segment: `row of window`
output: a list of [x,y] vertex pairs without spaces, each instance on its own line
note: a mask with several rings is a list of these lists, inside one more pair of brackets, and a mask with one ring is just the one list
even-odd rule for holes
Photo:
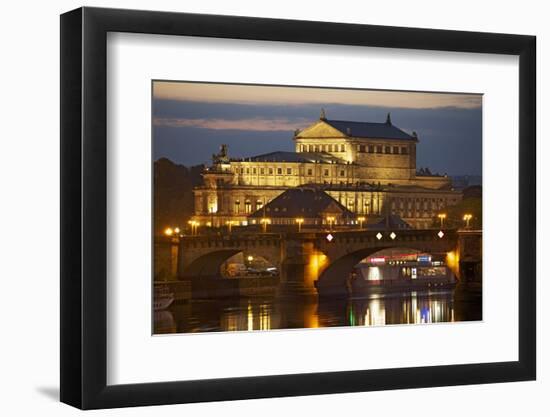
[[[417,210],[435,210],[444,208],[443,199],[422,199],[422,208],[417,198],[416,205],[414,199],[408,199],[404,202],[402,198],[397,205],[395,200],[392,200],[391,205],[392,212],[398,208],[401,210],[408,209],[409,211],[414,209]],[[254,208],[251,200],[245,200],[244,205],[244,213],[251,213],[254,211],[260,210],[264,204],[262,200],[256,200]],[[234,200],[234,213],[241,213],[241,204],[240,200]],[[355,202],[354,199],[348,199],[346,206],[349,210],[354,211]],[[370,200],[364,200],[364,205],[367,212],[371,212],[370,207],[371,203]],[[340,201],[343,205],[344,203],[341,198]],[[376,203],[380,204],[379,202],[375,201]]]
[[[248,200],[246,200],[244,204],[244,212],[247,213],[252,213],[253,211],[252,202]],[[240,200],[236,200],[234,203],[234,212],[236,213],[240,213],[241,211],[241,204]],[[263,201],[259,200],[256,201],[254,212],[255,211],[260,210],[263,206]]]
[[380,154],[384,153],[387,154],[401,154],[405,155],[408,154],[408,148],[405,146],[394,146],[372,145],[357,145],[357,151],[360,153],[375,153]]
[[[328,169],[323,169],[323,176],[327,177],[330,176],[330,170]],[[346,173],[345,170],[340,170],[339,172],[339,176],[341,177],[345,177]],[[307,168],[307,175],[309,176],[313,176],[313,171],[310,167],[308,170]]]
[[[270,168],[259,168],[260,175],[264,175],[268,172],[268,175],[272,175],[276,172],[276,175],[283,175],[283,171],[287,175],[293,175],[293,168],[288,168],[284,169],[280,167],[276,168],[268,167]],[[241,167],[234,170],[242,175],[247,174],[258,175],[258,168],[255,167],[249,168],[250,167],[244,168]],[[313,169],[309,167],[306,171],[306,176],[313,176]],[[329,169],[323,169],[323,175],[327,177],[331,175]],[[339,170],[339,177],[345,177],[346,173],[345,170]]]
[[[268,172],[268,175],[273,175],[276,171],[276,175],[283,175],[283,168],[280,167],[276,168],[271,167],[267,168],[268,169],[261,167],[263,168],[259,168],[260,175],[264,175]],[[235,171],[236,173],[240,173],[242,175],[246,173],[247,174],[251,174],[255,175],[258,173],[258,169],[256,167],[248,168],[250,167],[245,168],[241,167],[240,170],[238,167]],[[286,168],[285,174],[287,175],[291,175],[294,173],[293,172],[292,168]]]
[[302,144],[300,148],[301,152],[317,152],[315,153],[322,152],[326,152],[330,153],[335,152],[345,152],[346,148],[345,144],[339,144],[311,145],[306,145]]
[[[357,145],[357,152],[361,153],[396,154],[408,154],[408,148],[405,146],[394,146],[372,145]],[[339,144],[309,145],[302,144],[300,147],[300,152],[326,152],[330,153],[335,152],[346,152],[346,144]]]

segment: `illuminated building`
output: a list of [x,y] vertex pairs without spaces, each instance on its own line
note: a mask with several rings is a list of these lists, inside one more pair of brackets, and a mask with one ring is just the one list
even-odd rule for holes
[[460,192],[452,190],[448,176],[419,174],[416,169],[416,145],[419,140],[416,133],[408,134],[392,124],[389,114],[385,123],[328,120],[322,111],[320,119],[308,127],[294,132],[295,152],[277,152],[237,159],[229,157],[227,146],[222,145],[219,153],[214,155],[212,165],[203,172],[204,185],[194,189],[195,213],[193,220],[202,225],[222,226],[231,222],[235,225],[249,225],[249,216],[259,211],[267,204],[289,189],[306,186],[320,190],[357,216],[365,216],[370,220],[396,214],[413,227],[420,228],[431,227],[433,216],[446,207],[458,203],[462,197]]
[[264,219],[269,219],[272,225],[282,225],[289,226],[296,225],[296,220],[299,219],[301,224],[308,226],[314,226],[327,225],[330,223],[334,225],[348,225],[355,224],[355,214],[322,190],[308,187],[295,187],[287,190],[275,198],[260,209],[251,214],[248,218],[249,224],[259,224]]

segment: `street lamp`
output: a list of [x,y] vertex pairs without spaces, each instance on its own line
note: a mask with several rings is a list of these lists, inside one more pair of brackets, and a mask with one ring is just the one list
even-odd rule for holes
[[443,228],[443,224],[445,218],[446,220],[447,215],[445,213],[441,213],[437,216],[440,220],[440,227]]
[[473,214],[465,214],[463,218],[463,219],[466,223],[466,228],[469,228],[469,223],[473,216],[471,215]]
[[174,230],[170,227],[168,227],[164,230],[164,234],[167,236],[172,236],[174,234]]
[[301,227],[304,221],[304,219],[302,218],[296,218],[295,220],[298,225],[298,232],[301,232]]
[[331,216],[329,216],[326,218],[329,223],[329,230],[332,230],[332,226],[335,220],[335,217]]
[[210,215],[210,227],[214,228],[214,215],[215,211],[213,206],[212,205],[209,209]]
[[226,222],[227,226],[228,224],[228,230],[230,234],[232,230],[232,226],[235,224],[238,224],[234,221],[230,221],[232,220]]
[[178,234],[180,233],[180,229],[179,227],[175,227],[174,229],[174,233]]
[[361,216],[356,219],[358,220],[360,225],[360,229],[364,228],[363,227],[363,222],[367,219],[363,216]]
[[260,221],[261,225],[262,223],[263,232],[266,233],[267,231],[267,225],[271,223],[270,219],[268,218],[262,218]]
[[195,235],[198,231],[199,222],[194,220],[191,220],[187,223],[189,223],[191,227],[191,235]]

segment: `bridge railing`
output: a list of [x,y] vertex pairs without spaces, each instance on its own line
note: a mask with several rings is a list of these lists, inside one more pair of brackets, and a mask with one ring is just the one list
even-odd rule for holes
[[272,244],[285,240],[317,240],[324,239],[331,243],[335,243],[343,239],[366,238],[379,241],[399,241],[432,240],[436,241],[440,240],[444,241],[456,239],[460,231],[456,229],[397,229],[393,230],[340,230],[336,231],[322,230],[298,232],[274,233],[245,233],[218,235],[205,234],[207,235],[186,236],[180,237],[180,244],[183,246],[198,247],[237,247],[241,245],[247,245],[251,242],[256,242],[259,246]]

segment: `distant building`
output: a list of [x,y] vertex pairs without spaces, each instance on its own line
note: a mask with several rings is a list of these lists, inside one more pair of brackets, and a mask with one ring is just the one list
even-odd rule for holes
[[450,177],[430,174],[418,175],[416,167],[416,145],[419,139],[416,133],[408,134],[392,124],[389,113],[386,122],[380,123],[328,120],[323,111],[320,119],[308,127],[294,132],[295,152],[276,152],[239,159],[230,159],[227,147],[223,144],[218,154],[213,155],[213,164],[203,172],[204,185],[195,189],[195,215],[193,219],[203,225],[223,226],[230,221],[235,225],[244,225],[255,219],[257,212],[287,190],[305,185],[314,186],[331,197],[338,203],[356,216],[367,216],[370,221],[389,215],[397,215],[414,228],[428,228],[437,212],[460,201],[462,193],[452,190]]

